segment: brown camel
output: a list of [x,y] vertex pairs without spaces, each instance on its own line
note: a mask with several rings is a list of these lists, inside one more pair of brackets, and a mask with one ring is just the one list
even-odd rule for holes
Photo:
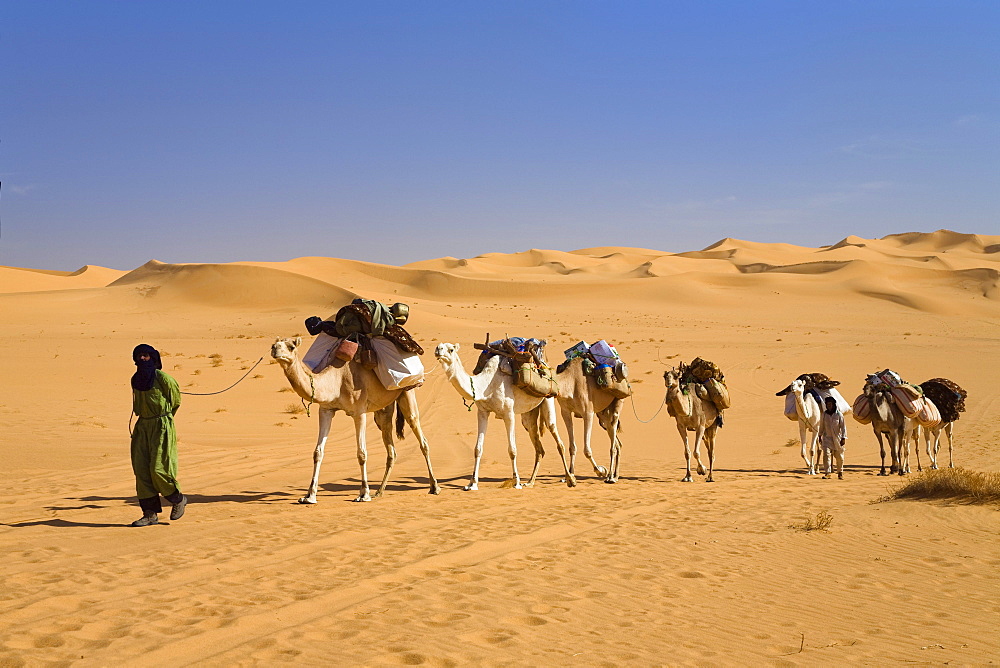
[[[616,483],[619,477],[621,442],[618,436],[620,413],[624,400],[614,396],[599,386],[594,377],[584,374],[582,358],[575,358],[564,365],[556,375],[558,386],[557,399],[568,434],[569,444],[569,471],[575,474],[575,461],[577,448],[573,425],[573,417],[582,418],[584,455],[590,462],[596,474],[607,483]],[[595,415],[603,429],[608,433],[611,442],[609,468],[605,469],[596,462],[591,447],[591,439]]]
[[896,404],[887,388],[883,389],[867,382],[862,392],[868,397],[871,406],[872,418],[871,424],[880,446],[881,463],[880,476],[887,475],[885,468],[885,447],[883,440],[883,434],[889,445],[891,463],[890,472],[896,472],[901,476],[906,473],[905,466],[902,460],[903,450],[905,446],[904,433],[906,418]]
[[665,399],[669,415],[675,419],[676,425],[685,447],[686,474],[682,482],[691,482],[691,455],[688,432],[695,432],[694,455],[697,462],[697,473],[705,476],[706,470],[700,459],[700,445],[704,440],[709,461],[706,482],[713,482],[715,436],[719,426],[718,421],[719,413],[714,403],[707,398],[702,398],[698,393],[698,384],[689,382],[685,388],[681,388],[679,372],[675,367],[664,373],[664,379],[667,390]]
[[302,398],[319,405],[319,435],[314,454],[313,473],[307,495],[299,499],[300,503],[313,504],[317,503],[318,478],[333,415],[339,410],[354,418],[357,444],[357,456],[361,471],[361,487],[357,502],[371,501],[367,472],[366,421],[367,413],[374,413],[375,422],[380,430],[387,453],[385,472],[375,497],[383,495],[396,456],[392,434],[392,422],[393,406],[397,408],[396,423],[397,437],[403,438],[402,424],[405,420],[419,440],[430,478],[430,494],[440,494],[440,487],[432,471],[428,444],[420,425],[418,408],[413,388],[389,390],[381,383],[373,370],[367,369],[356,361],[345,363],[339,361],[315,374],[304,365],[295,352],[301,344],[301,337],[277,339],[271,350],[271,356],[279,363],[295,392]]

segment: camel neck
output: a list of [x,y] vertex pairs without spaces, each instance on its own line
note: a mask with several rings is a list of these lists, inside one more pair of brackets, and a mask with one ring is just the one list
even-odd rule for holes
[[686,417],[690,417],[692,413],[692,397],[688,394],[688,400],[684,401],[679,385],[668,387],[667,396],[667,400],[671,403],[678,414]]
[[315,385],[314,376],[311,372],[307,370],[303,362],[295,356],[292,361],[286,364],[282,364],[283,370],[293,389],[300,396],[305,399],[311,400],[315,400]]

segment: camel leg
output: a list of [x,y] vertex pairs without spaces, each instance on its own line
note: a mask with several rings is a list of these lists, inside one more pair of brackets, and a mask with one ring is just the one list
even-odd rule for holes
[[[934,470],[938,469],[937,458],[940,442],[941,427],[939,426],[932,428],[925,428],[924,433],[925,449],[930,461],[930,468]],[[914,446],[919,448],[919,444]]]
[[[922,466],[920,458],[920,434],[921,430],[918,428],[913,431],[913,447],[918,466],[918,472],[922,471]],[[927,439],[927,432],[924,432],[925,442]],[[928,454],[930,457],[930,452],[928,449]]]
[[801,450],[801,456],[805,462],[807,471],[807,475],[816,475],[814,460],[811,458],[813,448],[812,439],[808,432],[807,427],[804,421],[799,420],[799,427]]
[[511,460],[513,487],[515,489],[522,489],[522,485],[520,479],[517,468],[516,459],[517,454],[515,428],[513,417],[513,412],[512,410],[502,416],[507,431],[508,445],[508,452]]
[[390,405],[374,413],[374,418],[377,426],[381,433],[382,438],[387,454],[384,475],[380,485],[373,497],[378,498],[382,496],[393,467],[396,456],[392,434],[392,427],[394,404]]
[[901,427],[894,433],[896,444],[896,472],[900,475],[906,475],[910,457],[910,445],[903,436],[903,428]]
[[573,417],[572,410],[564,407],[560,405],[560,412],[568,434],[568,451],[569,471],[575,474],[575,462],[577,451],[577,447],[573,422]]
[[[714,482],[713,474],[714,470],[714,455],[715,437],[717,429],[714,426],[705,432],[704,439],[706,450],[706,454],[709,461],[708,474],[706,478],[706,482]],[[697,453],[697,445],[696,447],[696,455]]]
[[880,469],[879,476],[883,476],[887,475],[885,465],[885,453],[886,455],[885,446],[883,440],[882,432],[875,430],[874,432],[878,441],[880,448],[881,465]]
[[[954,468],[953,455],[953,434],[954,422],[949,422],[945,424],[944,430],[948,438],[949,452],[949,468]],[[940,447],[937,442],[935,447]]]
[[706,475],[706,470],[700,458],[701,445],[703,443],[706,430],[704,426],[700,426],[695,430],[694,456],[697,464],[697,468],[696,470],[699,475]]
[[684,445],[684,450],[686,465],[686,473],[684,478],[682,478],[682,482],[692,482],[691,467],[691,456],[688,433],[686,428],[678,422],[677,427]]
[[[564,469],[566,482],[568,487],[574,487],[577,483],[574,473],[570,470],[566,455],[566,448],[558,433],[555,415],[555,400],[552,398],[547,398],[541,404],[539,410],[539,414],[541,425],[551,433],[556,443]],[[588,447],[585,451],[589,451]]]
[[489,420],[490,413],[484,409],[480,408],[478,412],[478,431],[476,444],[474,450],[474,467],[470,483],[464,487],[464,491],[474,491],[478,490],[478,484],[480,467],[484,446],[484,442]]
[[595,414],[591,410],[589,405],[583,415],[584,429],[583,434],[584,454],[591,464],[595,473],[602,478],[608,477],[608,470],[597,463],[594,457],[592,447],[592,437]]
[[424,458],[430,481],[430,488],[429,493],[435,495],[440,494],[441,488],[433,472],[430,458],[429,445],[422,429],[419,416],[419,410],[415,395],[413,390],[407,390],[401,394],[397,401],[397,409],[400,410],[405,420],[417,438],[421,452]]
[[367,413],[363,412],[359,412],[355,417],[356,436],[357,448],[357,457],[361,473],[361,485],[359,496],[353,501],[358,502],[366,502],[371,501],[370,491],[367,470],[367,454],[366,439]]
[[[941,425],[933,428],[925,428],[924,433],[925,449],[930,461],[930,469],[934,470],[938,469],[937,461],[937,457],[940,441]],[[919,443],[915,447],[919,448]]]
[[318,480],[321,466],[324,456],[325,447],[332,422],[332,418],[334,414],[334,410],[321,407],[319,413],[319,431],[318,438],[313,457],[314,463],[312,476],[306,496],[300,498],[298,502],[302,504],[317,504]]
[[617,435],[619,423],[619,418],[617,412],[609,418],[607,425],[607,429],[611,442],[609,466],[605,482],[611,484],[616,483],[619,477],[620,471],[621,442]]
[[521,414],[521,423],[529,435],[529,439],[534,447],[535,453],[534,463],[531,475],[525,486],[533,488],[541,462],[545,454],[543,445],[541,441],[538,414],[541,404],[531,411]]

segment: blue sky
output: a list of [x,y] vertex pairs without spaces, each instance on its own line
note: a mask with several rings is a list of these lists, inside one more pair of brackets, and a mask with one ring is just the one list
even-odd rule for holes
[[129,270],[153,258],[169,262],[279,261],[310,254],[397,264],[436,257],[549,248],[566,250],[605,245],[645,247],[676,252],[701,248],[725,236],[816,246],[853,234],[868,237],[941,228],[1000,235],[1000,1],[814,2],[544,2],[217,2],[0,2],[0,223],[0,265],[70,270],[88,263]]

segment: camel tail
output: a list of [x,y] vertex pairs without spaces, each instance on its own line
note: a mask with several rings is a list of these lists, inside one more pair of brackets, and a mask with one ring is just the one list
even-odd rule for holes
[[405,438],[404,427],[405,423],[405,419],[397,401],[395,406],[396,416],[395,420],[396,434],[401,441]]

